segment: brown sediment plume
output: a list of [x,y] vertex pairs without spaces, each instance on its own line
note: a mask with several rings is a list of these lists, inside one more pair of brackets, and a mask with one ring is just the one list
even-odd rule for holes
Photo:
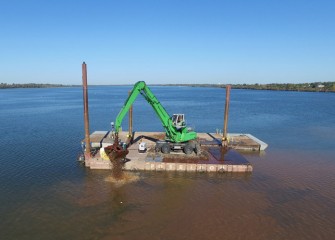
[[117,186],[121,186],[127,183],[129,183],[134,182],[139,180],[140,178],[138,173],[128,172],[122,172],[122,177],[120,178],[115,178],[114,175],[106,177],[105,180],[106,182],[110,182]]
[[130,152],[125,148],[124,148],[119,145],[118,134],[116,134],[114,144],[106,147],[105,146],[104,150],[110,160],[112,164],[112,176],[116,179],[122,179],[123,175],[123,171],[122,170],[124,162],[121,160],[125,159],[126,155]]
[[112,177],[117,180],[123,179],[124,175],[123,170],[122,172],[123,165],[123,161],[122,163],[121,159],[112,159],[114,160],[110,160],[112,164]]

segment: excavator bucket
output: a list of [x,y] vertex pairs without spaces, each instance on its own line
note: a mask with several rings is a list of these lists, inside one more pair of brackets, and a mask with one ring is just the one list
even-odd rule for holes
[[116,161],[116,160],[125,158],[126,156],[129,152],[127,149],[123,149],[119,144],[114,144],[112,145],[104,148],[104,149],[110,160],[111,161]]
[[124,159],[129,152],[127,149],[125,149],[119,144],[118,137],[116,137],[114,143],[114,144],[104,148],[105,152],[109,158],[111,162],[116,161],[122,159]]
[[122,173],[123,164],[126,158],[125,159],[126,155],[130,152],[128,150],[123,148],[119,145],[118,141],[114,141],[116,142],[112,145],[104,148],[104,150],[111,162],[113,167],[112,168],[112,174],[113,178],[119,180],[123,178],[123,171]]

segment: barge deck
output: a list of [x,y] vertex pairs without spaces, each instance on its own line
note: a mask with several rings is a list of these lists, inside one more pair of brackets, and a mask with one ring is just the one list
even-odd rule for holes
[[[222,135],[215,133],[198,133],[198,140],[200,144],[202,152],[200,155],[193,154],[186,155],[182,152],[172,152],[169,154],[164,154],[155,152],[155,142],[160,139],[164,139],[164,133],[160,132],[134,132],[132,140],[127,138],[128,132],[120,132],[119,137],[123,142],[127,142],[129,153],[123,167],[124,170],[135,171],[143,170],[154,171],[182,171],[205,172],[252,172],[252,166],[248,161],[241,153],[244,151],[264,151],[268,145],[250,134],[228,134],[228,148],[222,148],[221,143]],[[95,131],[90,135],[91,147],[97,149],[111,145],[113,142],[109,131]],[[111,169],[112,165],[110,161],[101,157],[98,150],[90,157],[86,157],[85,162],[85,166],[91,169]],[[140,142],[145,142],[147,146],[147,151],[143,153],[138,152],[138,146]]]

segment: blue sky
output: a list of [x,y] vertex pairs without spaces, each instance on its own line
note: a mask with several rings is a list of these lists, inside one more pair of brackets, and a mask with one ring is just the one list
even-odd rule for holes
[[142,79],[150,83],[295,83],[321,81],[335,81],[335,1],[325,0],[237,0],[233,1],[219,0],[140,0],[99,1],[29,0],[24,1],[8,0],[0,0],[0,82],[11,83],[46,83],[81,84],[81,62],[86,61],[88,68],[88,84],[131,84]]

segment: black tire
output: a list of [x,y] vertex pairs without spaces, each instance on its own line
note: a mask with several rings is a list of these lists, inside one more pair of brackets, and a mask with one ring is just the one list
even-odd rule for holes
[[168,143],[164,143],[166,144],[163,144],[161,148],[161,152],[165,154],[169,154],[171,149],[170,150],[170,145]]
[[192,154],[193,150],[193,147],[189,144],[185,144],[184,149],[183,148],[184,153],[188,155],[191,154]]

